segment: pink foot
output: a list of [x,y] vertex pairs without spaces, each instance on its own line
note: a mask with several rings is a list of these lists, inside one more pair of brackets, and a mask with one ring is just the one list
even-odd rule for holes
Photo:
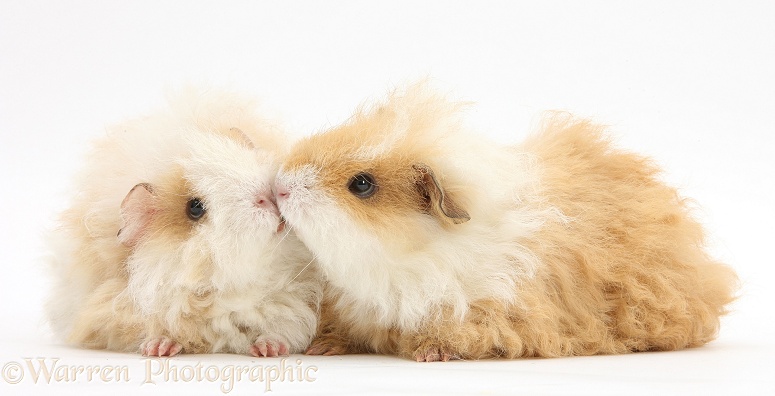
[[450,360],[458,359],[459,358],[444,348],[438,347],[432,347],[424,350],[419,350],[415,352],[415,358],[417,362],[436,362],[441,361],[446,362]]
[[330,356],[347,354],[347,347],[344,345],[342,345],[335,340],[329,339],[318,338],[311,343],[313,344],[309,346],[305,353],[307,355],[317,355]]
[[167,356],[169,357],[177,355],[183,349],[182,345],[167,337],[162,336],[148,339],[147,341],[142,344],[140,348],[143,356],[160,357]]
[[286,342],[284,342],[280,337],[274,337],[260,336],[251,347],[250,350],[251,354],[256,357],[268,357],[289,356],[289,350]]
[[349,349],[349,344],[344,340],[342,338],[330,335],[322,335],[315,338],[304,353],[308,355],[321,355],[325,356],[344,355],[354,352]]

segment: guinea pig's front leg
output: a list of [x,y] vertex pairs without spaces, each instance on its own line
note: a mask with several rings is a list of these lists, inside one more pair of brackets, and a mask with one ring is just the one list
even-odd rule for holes
[[483,359],[503,356],[511,358],[524,355],[524,341],[518,333],[514,319],[504,304],[489,299],[472,303],[465,317],[461,320],[454,314],[452,309],[444,309],[436,318],[415,331],[403,333],[399,343],[398,355],[421,362],[449,361],[457,359]]
[[146,339],[146,341],[142,343],[140,349],[143,356],[160,357],[169,357],[174,356],[181,352],[183,348],[181,344],[165,336],[153,336]]
[[317,335],[305,352],[308,355],[322,355],[326,356],[341,355],[358,352],[351,347],[346,335],[339,334],[335,331],[325,331]]
[[289,356],[289,347],[287,342],[284,337],[277,335],[260,335],[250,349],[251,354],[256,357],[268,357]]
[[411,335],[403,338],[400,344],[399,351],[399,355],[412,359],[418,362],[435,362],[461,359],[462,357],[455,347],[453,343],[450,342],[449,337],[441,336],[437,333],[433,335],[436,332],[424,332]]
[[307,349],[305,353],[308,355],[321,355],[328,356],[361,353],[366,352],[365,348],[359,348],[357,344],[352,341],[353,337],[349,330],[353,327],[347,326],[341,321],[341,316],[333,306],[333,301],[328,300],[324,300],[321,306],[321,311],[319,323],[316,336]]
[[259,305],[257,310],[241,318],[241,325],[254,330],[255,339],[248,349],[254,357],[269,357],[286,356],[290,354],[303,352],[314,336],[317,323],[317,307],[294,293],[282,290],[265,298],[269,303]]

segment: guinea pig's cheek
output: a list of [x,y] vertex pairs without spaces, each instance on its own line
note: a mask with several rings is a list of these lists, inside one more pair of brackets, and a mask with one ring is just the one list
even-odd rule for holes
[[298,228],[302,228],[309,224],[314,216],[309,209],[304,203],[299,203],[298,200],[289,199],[287,202],[278,202],[280,212],[284,219],[292,226]]
[[317,205],[310,210],[305,218],[306,223],[304,228],[309,228],[311,233],[315,234],[314,236],[330,242],[332,234],[341,234],[351,223],[347,213],[344,212],[332,202],[323,204]]
[[313,236],[309,233],[315,233],[324,232],[330,228],[332,223],[330,213],[333,206],[333,202],[322,194],[311,192],[306,189],[304,189],[294,197],[292,193],[287,200],[279,200],[278,203],[281,214],[289,225],[302,234],[307,234],[308,238]]

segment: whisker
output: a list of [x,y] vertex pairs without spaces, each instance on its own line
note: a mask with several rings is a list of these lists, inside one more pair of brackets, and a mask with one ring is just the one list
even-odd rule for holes
[[313,255],[313,257],[308,264],[304,266],[300,272],[289,281],[286,285],[287,286],[291,284],[298,276],[306,270],[309,266],[310,265],[314,262],[317,257],[316,255]]
[[289,234],[291,232],[290,227],[285,227],[288,228],[280,240],[273,248],[270,253],[271,254],[273,254],[275,251],[285,239]]

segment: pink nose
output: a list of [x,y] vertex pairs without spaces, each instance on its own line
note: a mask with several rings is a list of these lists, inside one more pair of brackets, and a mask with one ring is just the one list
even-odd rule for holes
[[274,199],[271,194],[259,194],[255,196],[254,205],[258,208],[264,209],[276,214],[279,214],[279,210],[278,210]]
[[287,199],[290,193],[287,187],[281,183],[277,183],[275,186],[275,193],[278,200],[283,199]]

